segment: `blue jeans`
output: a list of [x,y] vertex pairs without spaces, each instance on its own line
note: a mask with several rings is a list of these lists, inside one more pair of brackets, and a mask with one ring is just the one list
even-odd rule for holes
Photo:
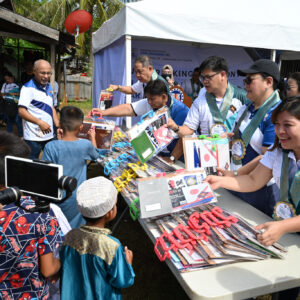
[[46,144],[47,143],[53,139],[49,139],[51,140],[43,141],[35,141],[25,140],[25,141],[31,149],[31,153],[29,158],[32,159],[39,159],[39,156],[41,152],[44,148]]
[[14,123],[16,123],[18,132],[18,136],[21,137],[23,136],[23,129],[22,122],[22,118],[17,114],[16,116],[12,118],[13,117],[8,117],[7,122],[7,132],[12,133],[13,131],[13,127]]

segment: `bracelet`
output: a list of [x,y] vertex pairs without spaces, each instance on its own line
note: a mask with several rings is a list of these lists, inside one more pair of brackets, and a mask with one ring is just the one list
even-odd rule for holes
[[176,134],[180,129],[180,128],[177,124],[177,128],[174,130],[173,130]]
[[236,170],[233,171],[234,176],[238,176],[238,171]]
[[120,88],[120,85],[118,85],[117,90],[118,92]]

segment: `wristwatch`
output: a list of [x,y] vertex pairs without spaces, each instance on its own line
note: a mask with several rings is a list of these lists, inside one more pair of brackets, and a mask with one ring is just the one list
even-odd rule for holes
[[171,154],[170,159],[171,161],[175,161],[175,157],[172,155]]
[[238,176],[238,171],[236,170],[233,171],[234,176]]
[[177,128],[173,130],[176,134],[179,130],[180,128],[177,124]]

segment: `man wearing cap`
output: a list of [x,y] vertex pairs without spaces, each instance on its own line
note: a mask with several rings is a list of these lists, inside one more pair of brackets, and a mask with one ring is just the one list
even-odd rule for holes
[[122,299],[121,289],[133,285],[135,275],[132,266],[133,253],[127,247],[123,247],[118,239],[112,237],[109,229],[105,228],[106,224],[115,218],[117,211],[116,205],[117,199],[117,191],[112,182],[104,177],[95,177],[84,182],[78,187],[77,194],[77,201],[78,209],[86,221],[86,225],[83,225],[79,228],[71,230],[67,235],[60,255],[62,264],[61,283],[61,298],[66,300],[81,299],[89,300],[104,299]]
[[[205,89],[201,89],[200,95],[198,97],[193,103],[183,126],[179,126],[170,120],[168,126],[181,136],[192,135],[196,130],[201,134],[207,135],[216,133],[220,134],[231,130],[238,111],[246,100],[246,91],[232,85],[228,80],[228,66],[226,61],[224,58],[216,56],[211,56],[202,62],[200,69],[201,75],[200,77],[204,85]],[[218,124],[218,126],[213,125]]]
[[[231,170],[235,170],[233,175],[238,175],[240,166],[244,165],[251,161],[258,156],[265,153],[270,145],[274,144],[275,134],[274,126],[271,120],[271,116],[273,111],[281,101],[278,93],[276,89],[280,78],[278,66],[272,61],[265,59],[260,59],[253,63],[249,69],[241,70],[237,71],[240,76],[246,76],[244,82],[247,93],[247,98],[252,101],[246,104],[240,109],[233,128],[232,149],[232,159]],[[249,193],[237,193],[238,196],[247,202],[268,215],[272,216],[274,207],[276,200],[275,195],[279,195],[279,191],[272,179],[267,186],[258,191]]]

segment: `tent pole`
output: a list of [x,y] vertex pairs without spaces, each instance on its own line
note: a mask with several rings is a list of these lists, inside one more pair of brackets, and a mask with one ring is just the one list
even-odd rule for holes
[[[126,86],[131,86],[131,64],[131,55],[132,57],[131,50],[131,36],[127,35],[125,37],[125,59],[126,77]],[[126,117],[126,126],[127,128],[131,128],[132,124],[132,118],[130,117]],[[131,95],[126,95],[126,103],[131,103]]]
[[271,59],[274,63],[276,60],[276,50],[272,49],[274,50],[271,50]]

